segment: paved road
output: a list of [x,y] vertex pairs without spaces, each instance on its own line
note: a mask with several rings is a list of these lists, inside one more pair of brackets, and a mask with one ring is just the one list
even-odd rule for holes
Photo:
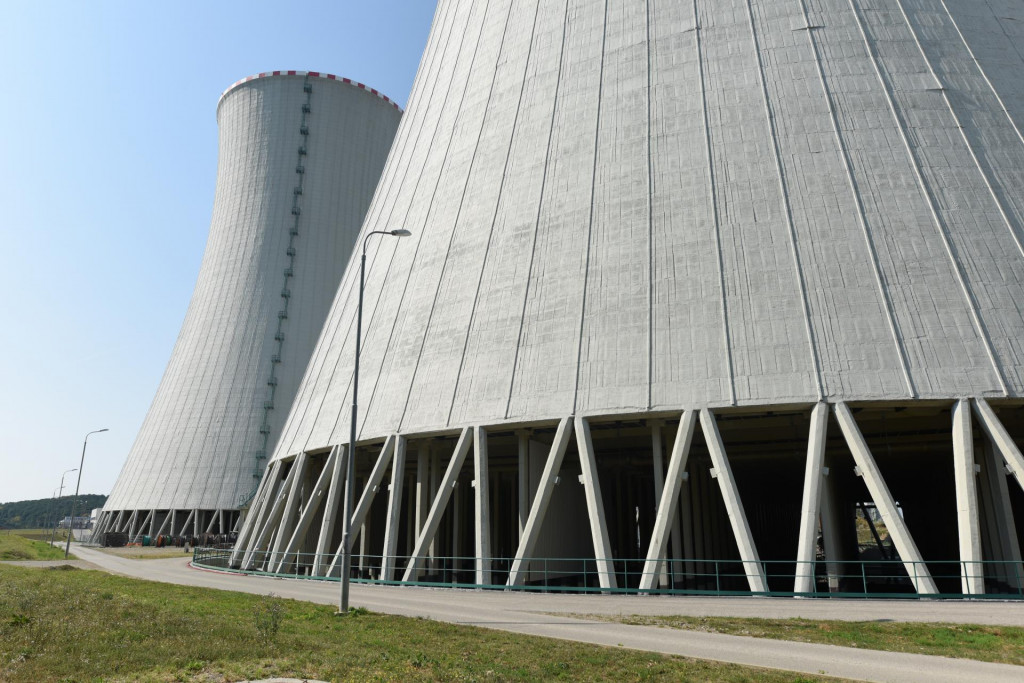
[[[949,622],[1024,625],[1024,605],[1017,603],[839,601],[748,598],[704,598],[553,595],[352,585],[351,604],[379,612],[418,617],[534,635],[815,674],[823,674],[857,680],[944,683],[961,683],[966,680],[1018,682],[1024,680],[1024,667],[1010,666],[911,654],[879,652],[860,649],[593,621],[567,616],[574,614],[667,614],[780,617],[800,617],[817,619],[945,621]],[[143,561],[120,558],[92,549],[77,547],[77,556],[115,573],[169,583],[263,594],[272,592],[282,597],[325,604],[337,603],[337,583],[245,576],[190,569],[187,558]]]

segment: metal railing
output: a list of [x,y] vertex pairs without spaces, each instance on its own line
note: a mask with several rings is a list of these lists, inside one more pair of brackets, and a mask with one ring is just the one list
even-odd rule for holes
[[[895,560],[816,561],[799,564],[793,561],[763,561],[758,564],[769,590],[751,591],[743,561],[735,559],[664,559],[650,589],[640,589],[645,563],[644,559],[619,559],[611,561],[612,572],[602,572],[599,568],[606,565],[594,558],[532,558],[523,562],[520,585],[508,586],[514,558],[489,558],[489,582],[476,582],[477,558],[472,556],[418,558],[422,567],[411,581],[402,581],[411,556],[395,556],[390,564],[394,568],[392,578],[382,578],[382,555],[353,555],[351,580],[355,583],[552,592],[649,594],[672,595],[751,595],[789,597],[807,597],[1024,599],[1024,566],[1018,562],[989,561],[963,562],[956,560],[912,563]],[[282,564],[282,554],[265,551],[253,552],[244,568],[245,553],[239,553],[232,567],[232,548],[195,547],[192,562],[198,567],[269,576],[338,581],[341,562],[334,563],[334,555],[321,556],[318,564],[314,553],[289,554]],[[918,594],[912,575],[931,576],[940,591],[934,594]],[[986,593],[966,595],[962,589],[964,574],[984,581]],[[793,587],[797,575],[812,578],[813,591],[797,592]],[[318,567],[320,575],[314,575],[314,567]]]

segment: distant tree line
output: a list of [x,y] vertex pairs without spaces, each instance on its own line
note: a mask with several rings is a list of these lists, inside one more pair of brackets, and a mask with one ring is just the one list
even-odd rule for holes
[[[73,496],[64,496],[55,500],[51,498],[4,503],[0,504],[0,528],[26,529],[41,528],[50,528],[54,524],[55,516],[58,521],[71,514]],[[88,515],[91,510],[103,506],[108,496],[95,494],[83,494],[78,497],[76,516]]]

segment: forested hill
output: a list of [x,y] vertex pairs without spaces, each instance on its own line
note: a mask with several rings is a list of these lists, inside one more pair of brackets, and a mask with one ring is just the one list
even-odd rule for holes
[[[0,503],[0,528],[48,528],[53,525],[55,510],[59,519],[69,515],[72,506],[73,496],[65,496],[56,500],[51,498],[4,503]],[[88,494],[79,495],[75,513],[79,516],[87,514],[93,509],[104,505],[107,499],[106,495]]]

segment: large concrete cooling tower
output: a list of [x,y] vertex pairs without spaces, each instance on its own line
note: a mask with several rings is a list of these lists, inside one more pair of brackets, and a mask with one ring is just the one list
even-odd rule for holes
[[[1024,462],[1013,439],[1024,436],[1024,31],[1024,3],[976,0],[441,0],[409,109],[362,232],[409,229],[414,237],[369,241],[358,422],[355,561],[363,579],[475,584],[683,590],[977,593],[1019,589],[1021,489],[1004,475],[1004,461],[1024,479]],[[348,440],[357,273],[349,269],[230,565],[337,575],[339,470]]]
[[326,317],[397,130],[402,111],[386,97],[362,84],[318,72],[274,71],[238,81],[221,96],[217,111],[220,135],[217,185],[209,237],[193,298],[157,394],[106,505],[100,529],[171,535],[230,531],[237,521],[238,508],[253,497]]

